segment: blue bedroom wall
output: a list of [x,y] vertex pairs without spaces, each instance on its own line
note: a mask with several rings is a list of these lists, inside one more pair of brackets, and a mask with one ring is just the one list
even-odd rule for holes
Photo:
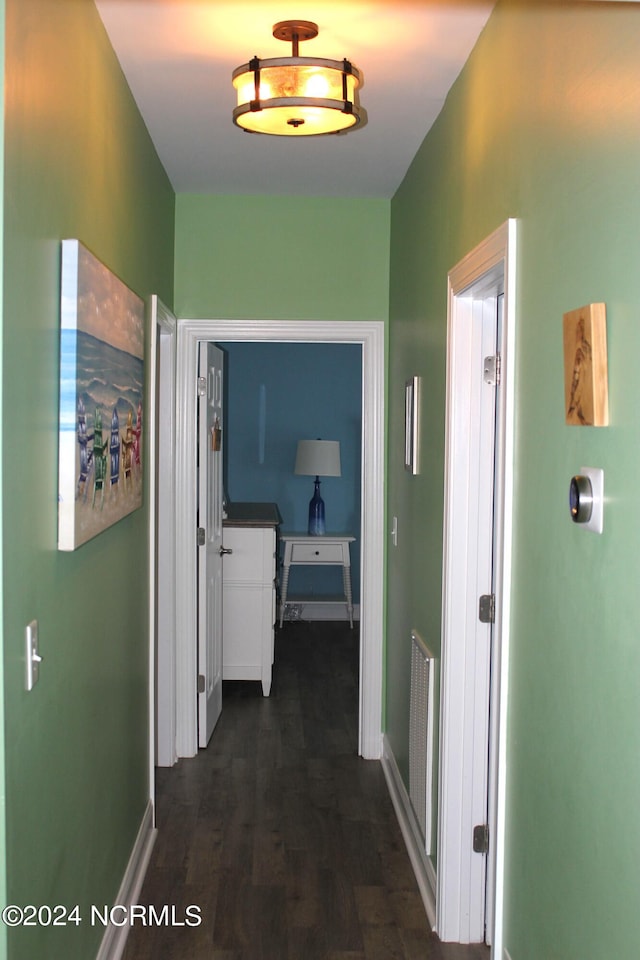
[[[342,477],[322,479],[321,492],[325,503],[327,532],[350,533],[356,537],[351,553],[354,602],[358,603],[360,594],[361,438],[362,402],[362,351],[360,344],[224,342],[220,345],[226,354],[226,443],[225,448],[226,494],[231,501],[276,501],[283,519],[282,532],[306,532],[309,501],[313,493],[313,478],[293,475],[297,440],[318,438],[340,441]],[[321,597],[342,592],[341,573],[338,568],[316,569],[298,566],[291,571],[290,593]]]

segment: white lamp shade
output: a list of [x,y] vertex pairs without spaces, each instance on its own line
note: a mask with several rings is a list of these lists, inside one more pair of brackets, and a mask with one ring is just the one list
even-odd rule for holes
[[297,447],[297,452],[294,473],[298,475],[323,476],[327,477],[336,476],[341,476],[340,449],[340,441],[316,440],[299,440]]

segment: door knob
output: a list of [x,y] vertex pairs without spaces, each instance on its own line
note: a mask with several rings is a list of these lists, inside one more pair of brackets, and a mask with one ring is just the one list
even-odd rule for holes
[[219,550],[220,557],[226,554],[232,554],[234,549],[230,548],[226,548],[222,545]]

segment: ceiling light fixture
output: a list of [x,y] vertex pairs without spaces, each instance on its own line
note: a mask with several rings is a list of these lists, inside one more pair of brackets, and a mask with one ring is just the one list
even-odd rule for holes
[[307,21],[282,21],[273,26],[273,37],[292,43],[292,56],[262,60],[257,57],[233,71],[232,80],[237,92],[237,105],[233,112],[233,122],[248,132],[288,136],[306,136],[343,132],[365,122],[366,114],[359,104],[358,91],[363,78],[357,68],[346,59],[339,61],[309,57],[299,57],[299,42],[315,38],[318,34],[317,24]]

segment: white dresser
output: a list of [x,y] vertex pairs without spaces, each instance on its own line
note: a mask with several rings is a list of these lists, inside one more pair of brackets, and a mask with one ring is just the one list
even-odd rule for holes
[[223,568],[223,680],[261,680],[264,697],[270,694],[274,653],[274,629],[276,608],[276,529],[280,518],[276,504],[234,504],[228,508],[229,517],[224,521],[223,540],[224,549],[232,551],[224,555]]

